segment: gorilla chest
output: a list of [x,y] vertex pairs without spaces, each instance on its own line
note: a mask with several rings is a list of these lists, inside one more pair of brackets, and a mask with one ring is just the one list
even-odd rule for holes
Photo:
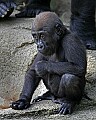
[[[55,74],[53,71],[53,73],[49,73],[45,76],[43,77],[47,77],[43,80],[45,80],[45,83],[47,87],[51,92],[51,93],[56,94],[57,94],[59,87],[60,82],[61,80],[61,76],[59,74]],[[65,61],[65,58],[63,54],[61,57],[56,56],[56,54],[55,54],[51,56],[46,60],[53,63],[56,62],[60,62]],[[52,68],[55,69],[55,68],[56,67]],[[55,70],[54,69],[54,71],[55,71]]]
[[65,62],[66,60],[64,54],[61,55],[61,53],[57,54],[54,54],[47,59],[50,63],[50,61],[57,62]]

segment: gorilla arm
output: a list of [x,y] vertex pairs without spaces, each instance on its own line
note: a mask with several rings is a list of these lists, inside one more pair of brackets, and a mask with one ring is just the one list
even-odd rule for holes
[[52,62],[44,61],[40,61],[36,64],[35,69],[36,73],[40,76],[42,76],[46,74],[47,72],[51,74],[55,74],[62,75],[67,73],[72,74],[78,76],[83,76],[81,75],[85,74],[85,72],[83,68],[81,68],[77,65],[73,63],[67,62]]
[[36,62],[43,59],[42,55],[38,54],[30,68],[27,72],[25,76],[25,80],[22,92],[21,92],[19,100],[18,100],[14,102],[11,102],[13,103],[9,106],[12,108],[16,110],[19,110],[28,108],[30,106],[30,102],[33,94],[41,79],[41,78],[37,76],[35,70],[34,71],[34,67],[36,63]]
[[5,17],[9,17],[13,11],[16,7],[16,5],[13,0],[1,0],[0,3],[0,17],[3,17],[1,18]]
[[45,0],[26,0],[26,5],[23,10],[19,13],[15,15],[15,16],[19,18],[26,17],[34,17],[40,13],[46,11],[50,11],[50,4],[51,0],[46,0],[46,3]]

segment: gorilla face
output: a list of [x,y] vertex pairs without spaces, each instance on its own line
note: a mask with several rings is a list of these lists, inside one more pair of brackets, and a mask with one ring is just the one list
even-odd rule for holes
[[61,40],[65,33],[66,29],[62,22],[61,21],[55,13],[50,14],[50,12],[42,12],[44,13],[39,13],[41,14],[37,15],[32,24],[32,35],[34,39],[36,44],[37,44],[37,48],[39,52],[46,56],[48,56],[49,54],[49,56],[55,53],[56,53],[56,49],[58,49],[58,44],[60,43],[57,43]]
[[37,47],[38,51],[44,55],[48,56],[54,54],[55,52],[56,47],[56,43],[53,39],[53,36],[49,33],[46,31],[35,31],[37,32],[32,32],[32,35],[36,44],[37,44]]

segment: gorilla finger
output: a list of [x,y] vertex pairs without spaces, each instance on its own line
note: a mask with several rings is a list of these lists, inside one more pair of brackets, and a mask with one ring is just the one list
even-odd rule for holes
[[67,108],[62,108],[59,110],[59,114],[64,114],[64,116],[67,112]]
[[27,12],[27,17],[35,17],[36,15],[36,11],[34,9],[30,10],[30,8]]
[[11,2],[11,8],[12,8],[16,9],[17,5],[15,4],[17,3]]
[[0,7],[0,14],[1,12],[0,16],[3,17],[7,14],[7,11],[3,9]]
[[0,9],[1,8],[7,11],[8,9],[8,7],[3,3],[1,3],[0,5]]
[[32,103],[36,103],[37,102],[42,101],[42,97],[40,96],[36,97],[38,98],[33,99]]
[[18,100],[14,102],[12,102],[10,103],[10,107],[16,107],[14,106],[19,105],[20,101]]
[[64,114],[65,115],[69,113],[68,108],[66,104],[64,104],[60,107],[59,112],[59,114]]
[[6,14],[7,12],[7,10],[6,10],[1,7],[0,6],[0,11],[2,14]]
[[30,103],[28,103],[25,105],[25,109],[27,109],[30,105]]
[[14,102],[9,106],[13,109],[18,110],[18,104],[15,102]]
[[72,108],[69,108],[68,111],[69,114],[72,114],[73,110]]
[[37,15],[42,12],[45,12],[42,10],[38,10],[40,9],[36,10],[36,15]]
[[6,7],[7,5],[8,9],[15,8],[16,7],[15,3],[11,2],[6,2]]
[[2,17],[2,13],[0,11],[0,17]]
[[64,105],[62,105],[59,110],[59,112],[58,110],[59,114],[62,114],[62,112],[65,108],[64,109]]
[[18,106],[18,110],[20,110],[27,109],[30,105],[30,103],[28,102],[22,102],[24,101],[20,102]]
[[66,115],[67,114],[71,114],[73,110],[72,107],[68,106],[66,106],[62,114]]
[[63,112],[61,113],[64,115],[69,114],[68,108],[65,108]]
[[38,10],[36,11],[36,15],[37,15],[42,11]]
[[25,103],[24,102],[20,102],[18,105],[18,110],[26,109],[25,108]]

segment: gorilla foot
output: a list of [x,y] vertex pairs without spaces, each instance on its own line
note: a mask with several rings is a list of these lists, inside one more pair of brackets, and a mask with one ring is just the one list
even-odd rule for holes
[[66,115],[67,114],[71,114],[73,112],[74,106],[77,105],[73,102],[69,103],[68,101],[68,103],[66,102],[62,104],[58,112],[60,114]]
[[52,95],[48,90],[47,92],[42,95],[43,96],[38,96],[37,98],[33,99],[32,103],[38,102],[44,100],[53,100],[54,99]]

